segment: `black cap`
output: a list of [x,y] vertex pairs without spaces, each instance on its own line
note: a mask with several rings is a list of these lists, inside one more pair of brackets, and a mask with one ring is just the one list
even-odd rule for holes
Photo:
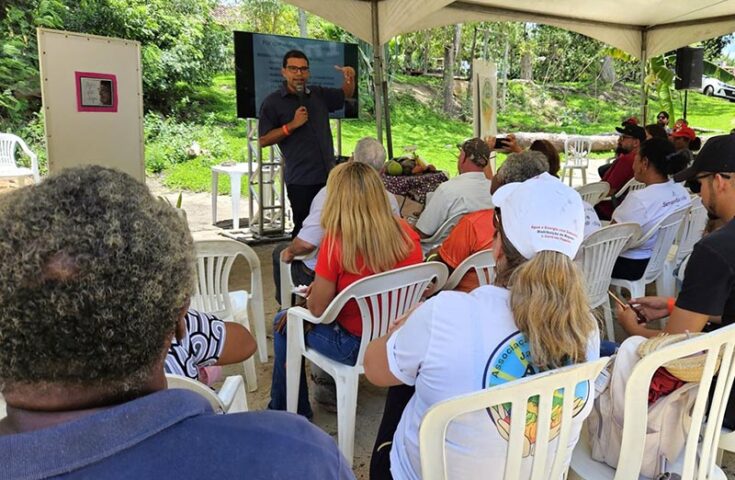
[[692,179],[700,172],[710,172],[714,173],[725,172],[735,172],[735,135],[731,134],[713,137],[706,141],[696,158],[694,162],[690,167],[675,174],[673,178],[675,182],[680,182]]
[[627,122],[622,122],[623,127],[616,127],[616,131],[623,135],[624,135],[636,138],[641,142],[645,141],[646,137],[646,133],[644,128],[634,124]]

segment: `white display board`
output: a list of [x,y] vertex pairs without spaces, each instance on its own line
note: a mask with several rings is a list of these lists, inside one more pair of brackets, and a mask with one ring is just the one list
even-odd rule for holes
[[37,29],[47,148],[50,174],[71,166],[94,164],[119,169],[145,182],[142,88],[140,56],[140,44],[134,41],[45,29]]
[[472,87],[473,95],[473,116],[474,136],[483,138],[489,135],[497,135],[497,70],[494,62],[480,59],[473,59],[473,66]]

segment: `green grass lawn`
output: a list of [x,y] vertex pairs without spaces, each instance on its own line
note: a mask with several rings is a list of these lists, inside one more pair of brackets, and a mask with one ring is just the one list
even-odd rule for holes
[[[634,86],[617,85],[606,89],[592,85],[568,84],[542,87],[538,85],[511,81],[506,110],[498,114],[498,127],[501,132],[528,131],[565,132],[569,134],[597,134],[612,133],[621,120],[631,115],[638,115],[640,97]],[[204,155],[189,161],[167,165],[161,173],[164,184],[173,189],[196,191],[209,191],[211,187],[211,165],[230,160],[238,162],[247,162],[246,121],[236,119],[236,105],[234,75],[219,75],[211,86],[198,89],[190,98],[190,122],[195,124],[204,117],[211,133],[216,133],[217,154]],[[408,94],[394,94],[391,98],[391,114],[394,156],[402,156],[404,147],[415,146],[419,155],[428,162],[452,175],[456,173],[457,143],[472,135],[472,124],[442,115]],[[689,96],[688,118],[692,126],[725,133],[735,126],[735,103],[691,92]],[[363,119],[342,121],[342,155],[350,155],[357,141],[364,136],[375,136],[375,122]],[[395,80],[408,84],[440,88],[440,78],[399,76]],[[152,158],[166,146],[160,142],[153,141],[146,144],[146,158]],[[229,178],[220,176],[219,192],[229,193]],[[651,120],[660,107],[654,97],[650,101]],[[606,158],[610,153],[602,152],[599,156]],[[245,193],[247,179],[243,178],[243,188]],[[504,156],[500,155],[497,163],[502,163]]]

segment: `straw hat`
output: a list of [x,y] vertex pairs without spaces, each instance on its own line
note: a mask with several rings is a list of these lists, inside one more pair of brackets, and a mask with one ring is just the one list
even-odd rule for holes
[[[670,361],[662,365],[673,376],[685,382],[699,382],[703,373],[706,357],[705,353],[699,353]],[[702,333],[687,333],[683,334],[663,335],[657,337],[651,338],[642,343],[638,349],[638,355],[642,358],[651,353],[667,346],[687,339],[696,336],[704,334]],[[721,351],[716,361],[714,373],[717,373],[721,360]]]

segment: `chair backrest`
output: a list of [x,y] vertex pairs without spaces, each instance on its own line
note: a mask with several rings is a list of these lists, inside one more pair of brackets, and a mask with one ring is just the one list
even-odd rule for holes
[[645,188],[645,184],[636,180],[635,178],[631,178],[620,190],[615,193],[614,198],[620,198],[627,193]]
[[463,216],[469,212],[461,212],[451,217],[444,222],[433,235],[427,238],[421,239],[421,244],[432,244],[439,243],[448,236],[450,232]]
[[706,208],[703,205],[701,200],[698,196],[693,199],[689,212],[682,223],[677,238],[676,242],[678,246],[674,265],[678,266],[684,258],[692,252],[695,244],[701,239],[708,220]]
[[206,398],[216,413],[225,413],[226,409],[225,406],[215,392],[207,386],[195,380],[183,376],[168,374],[166,374],[166,377],[169,389],[183,389],[192,391]]
[[419,302],[425,296],[431,295],[443,287],[448,277],[448,268],[442,262],[426,262],[380,273],[361,279],[350,285],[335,297],[320,318],[322,323],[332,323],[346,303],[353,299],[357,302],[362,318],[362,339],[356,365],[362,365],[365,349],[370,341],[385,334],[393,321]]
[[6,415],[6,403],[2,395],[0,393],[0,419],[4,418]]
[[251,275],[251,297],[250,304],[254,312],[258,312],[264,309],[263,303],[262,282],[260,262],[255,252],[246,244],[230,239],[222,238],[218,239],[195,240],[194,244],[196,255],[196,270],[197,280],[194,294],[191,301],[192,308],[216,315],[225,320],[232,320],[233,310],[229,294],[229,278],[232,267],[238,255],[242,255],[248,262]]
[[663,219],[639,240],[637,244],[644,244],[652,235],[656,235],[656,239],[653,248],[651,256],[643,276],[644,283],[649,283],[655,280],[660,275],[669,252],[675,240],[682,222],[689,211],[689,207],[673,212]]
[[15,151],[16,147],[22,140],[15,135],[6,133],[0,133],[0,169],[7,168],[16,168]]
[[[735,372],[734,358],[735,336],[735,325],[730,325],[714,332],[670,345],[646,356],[636,363],[626,384],[622,439],[621,445],[639,446],[644,444],[647,431],[648,399],[649,385],[656,370],[666,363],[673,360],[701,353],[706,357],[697,396],[691,413],[692,417],[690,428],[685,445],[681,478],[702,480],[716,478],[713,474],[719,436]],[[644,452],[643,448],[623,448],[618,462],[615,480],[638,478]],[[718,354],[722,355],[715,388],[711,390]]]
[[613,267],[620,254],[628,244],[637,239],[641,234],[640,225],[633,223],[622,223],[607,226],[593,233],[585,239],[579,249],[576,260],[584,275],[588,300],[591,308],[595,308],[607,301],[607,293],[610,284]]
[[494,280],[494,273],[495,261],[493,256],[492,249],[478,251],[468,257],[458,265],[456,269],[452,272],[442,290],[451,290],[457,287],[461,280],[470,270],[474,270],[478,278],[479,286],[492,284]]
[[[559,392],[574,392],[579,383],[589,382],[589,389],[610,358],[606,358],[546,372],[510,382],[474,393],[457,397],[435,404],[426,413],[419,428],[419,442],[422,479],[427,480],[443,480],[447,478],[445,439],[448,427],[453,419],[463,414],[506,404],[511,404],[506,410],[513,412],[510,418],[510,430],[503,479],[520,479],[524,450],[525,432],[529,401],[533,397],[538,397],[538,408],[536,420],[536,438],[530,479],[537,480],[550,478],[560,479],[568,467],[567,461],[575,445],[569,446],[575,395],[566,395]],[[552,413],[559,415],[558,410],[553,408],[557,397],[563,397],[559,435],[553,438],[552,427]],[[555,452],[549,450],[549,445],[556,437],[558,446]],[[501,478],[496,474],[491,476],[488,471],[488,477]]]
[[590,139],[583,137],[570,137],[565,140],[564,146],[565,156],[565,166],[573,165],[576,166],[586,166],[588,162],[588,157],[592,149],[592,142]]
[[593,206],[600,202],[603,198],[607,196],[610,189],[609,183],[603,181],[591,183],[575,188],[582,198],[582,200],[592,205]]

